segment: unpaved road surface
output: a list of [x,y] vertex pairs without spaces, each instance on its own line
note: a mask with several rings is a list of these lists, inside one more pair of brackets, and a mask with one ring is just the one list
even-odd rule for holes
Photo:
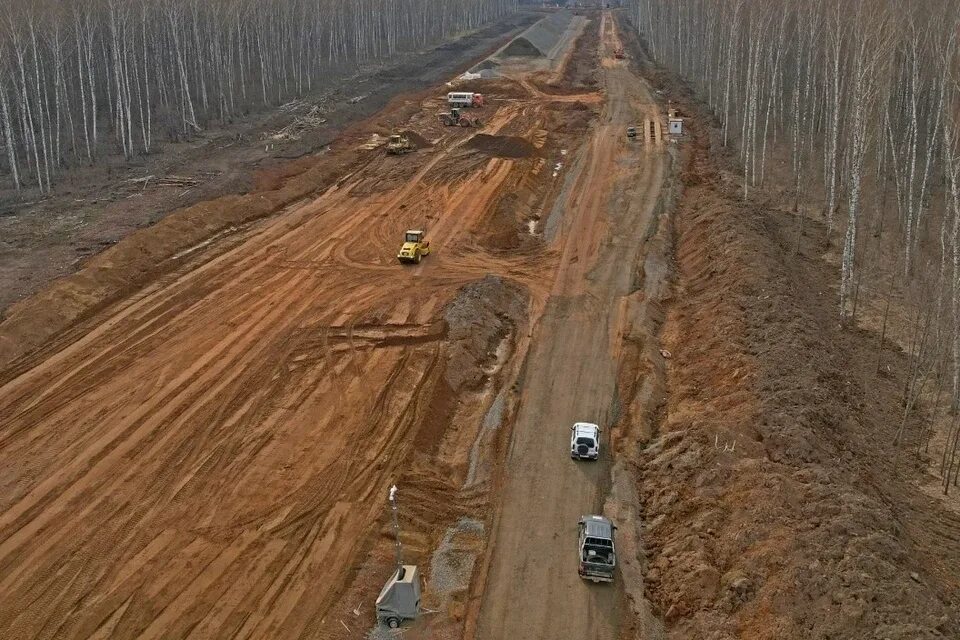
[[[577,571],[577,521],[582,514],[601,513],[610,475],[609,451],[599,463],[574,462],[569,459],[569,426],[576,421],[593,421],[606,428],[614,421],[618,355],[617,327],[624,297],[635,289],[635,271],[665,175],[666,156],[659,134],[659,115],[644,82],[611,55],[619,43],[613,20],[603,16],[603,87],[607,96],[604,111],[570,177],[559,222],[564,238],[561,261],[544,311],[533,338],[514,434],[506,465],[507,477],[476,634],[479,639],[616,638],[621,615],[618,585],[598,585],[580,580]],[[625,139],[626,126],[654,122],[651,140],[649,124],[634,143]]]
[[[632,289],[644,221],[650,216],[665,169],[658,136],[627,144],[623,128],[657,113],[641,81],[610,55],[617,40],[612,20],[602,19],[604,94],[545,95],[524,75],[485,82],[484,143],[475,131],[438,125],[443,88],[399,99],[295,175],[304,197],[274,216],[243,224],[180,251],[145,285],[95,304],[68,329],[0,370],[0,638],[353,638],[374,623],[370,603],[391,567],[383,497],[392,483],[401,484],[406,553],[429,573],[430,554],[449,526],[466,516],[495,524],[478,629],[480,638],[614,637],[619,589],[582,584],[575,571],[575,519],[600,508],[609,465],[573,465],[566,452],[569,423],[578,418],[609,422],[617,358],[615,341],[619,299]],[[102,270],[81,270],[65,297],[48,293],[0,324],[0,343],[13,344],[63,315],[56,305],[85,306],[142,247],[177,247],[168,229],[194,229],[203,206],[178,212],[103,258]],[[483,414],[527,360],[516,419],[504,494],[490,495],[500,481],[496,433],[478,455]],[[422,264],[404,269],[394,258],[405,228],[426,227],[434,252]],[[464,618],[448,598],[449,611],[418,622],[408,637],[457,637]],[[384,155],[376,133],[411,129],[429,142],[401,159]],[[267,188],[218,205],[243,205],[280,196]],[[469,575],[449,598],[467,598]],[[602,103],[600,123],[587,128]]]

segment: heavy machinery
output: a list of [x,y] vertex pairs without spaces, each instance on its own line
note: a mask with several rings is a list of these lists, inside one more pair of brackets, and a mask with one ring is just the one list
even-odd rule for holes
[[414,146],[407,137],[400,134],[394,134],[389,137],[386,147],[387,153],[393,155],[399,155],[411,152],[415,150]]
[[480,118],[471,117],[461,113],[460,108],[452,108],[451,111],[439,114],[439,119],[442,125],[447,126],[474,127],[478,127],[482,125]]
[[613,534],[616,528],[609,519],[598,515],[586,515],[581,517],[578,523],[579,532],[578,547],[579,574],[581,578],[588,579],[597,582],[613,582],[616,565],[616,558]]
[[398,260],[402,263],[410,263],[419,264],[422,258],[430,254],[430,242],[424,239],[424,231],[420,230],[407,230],[404,238],[404,242],[398,254]]
[[637,134],[637,130],[635,126],[629,126],[628,128],[627,126],[626,134],[628,138],[636,138]]
[[482,94],[474,92],[451,92],[447,94],[447,101],[451,108],[470,107],[479,108],[485,106],[485,99]]
[[614,57],[617,59],[624,59],[625,57],[625,53],[623,48],[621,47],[622,48],[617,48],[614,52]]

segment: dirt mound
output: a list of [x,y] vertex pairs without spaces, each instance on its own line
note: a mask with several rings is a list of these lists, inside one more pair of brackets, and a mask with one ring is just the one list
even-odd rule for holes
[[523,290],[499,277],[488,275],[484,279],[464,286],[443,312],[451,348],[445,375],[445,379],[454,391],[475,387],[482,381],[483,373],[482,368],[501,339],[524,317],[527,304],[526,296]]
[[[710,163],[693,162],[691,170],[704,176],[703,183],[687,189],[677,214],[677,261],[680,278],[665,334],[665,346],[671,353],[668,400],[661,409],[657,436],[644,451],[637,487],[641,500],[649,565],[645,581],[648,595],[664,619],[670,638],[775,638],[960,638],[958,522],[911,484],[916,468],[891,444],[903,410],[899,403],[902,375],[876,376],[877,337],[864,331],[840,328],[836,322],[835,271],[820,258],[827,233],[812,222],[798,256],[793,254],[796,221],[791,217],[739,202],[735,189],[711,185]],[[887,349],[882,358],[898,373],[909,369],[903,354]]]
[[502,51],[502,55],[506,57],[542,57],[544,54],[526,38],[519,37],[514,40]]
[[500,65],[492,60],[488,59],[475,66],[473,70],[476,72],[495,69]]
[[400,132],[400,135],[405,137],[418,149],[431,147],[432,143],[417,132],[410,130],[405,130]]
[[573,19],[573,14],[568,11],[557,11],[540,20],[524,32],[499,53],[499,57],[522,56],[531,57],[549,55],[556,46]]
[[505,158],[526,158],[536,155],[536,149],[533,144],[523,138],[516,136],[503,136],[484,134],[477,134],[467,143],[467,147],[489,156]]

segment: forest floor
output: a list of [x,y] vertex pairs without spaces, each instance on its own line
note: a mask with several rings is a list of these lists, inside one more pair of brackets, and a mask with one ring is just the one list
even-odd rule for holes
[[42,197],[32,187],[19,194],[6,184],[0,191],[0,315],[13,303],[34,293],[49,282],[81,268],[84,261],[138,229],[152,225],[172,211],[228,194],[256,191],[260,175],[300,157],[306,161],[323,151],[353,124],[366,120],[398,95],[428,88],[457,74],[542,16],[534,12],[523,12],[423,51],[399,55],[394,59],[335,74],[304,96],[275,108],[263,109],[224,123],[216,122],[189,139],[178,142],[166,142],[162,123],[156,123],[154,152],[129,162],[111,150],[101,149],[103,157],[95,166],[70,167],[56,180],[53,193]]
[[[344,129],[325,151],[260,167],[246,187],[178,209],[83,262],[80,269],[10,307],[0,329],[0,638],[392,638],[421,639],[660,638],[960,638],[960,519],[921,491],[926,465],[897,455],[889,436],[897,424],[902,352],[891,342],[882,344],[891,375],[875,376],[878,339],[867,330],[836,325],[836,268],[824,255],[824,228],[811,221],[796,253],[796,220],[763,192],[743,203],[731,159],[718,149],[710,120],[682,82],[651,64],[622,12],[587,12],[570,20],[553,61],[513,59],[500,78],[462,83],[488,96],[480,130],[439,126],[445,84],[399,94],[386,107]],[[394,547],[386,496],[397,484],[404,559],[424,572],[424,616],[394,634],[376,626],[372,602],[394,566]],[[584,583],[576,575],[576,518],[602,512],[616,521],[620,571],[613,586]],[[605,453],[596,464],[569,460],[569,425],[578,419],[601,423]],[[425,227],[433,251],[421,264],[403,267],[395,259],[405,228]],[[667,99],[689,114],[688,135],[676,143],[663,135]],[[384,155],[383,135],[408,130],[420,148],[400,158]],[[641,131],[635,142],[623,135],[631,123]]]

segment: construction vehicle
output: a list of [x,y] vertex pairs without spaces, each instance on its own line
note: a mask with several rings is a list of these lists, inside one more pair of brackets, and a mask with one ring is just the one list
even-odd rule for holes
[[452,108],[450,112],[440,113],[439,118],[442,125],[447,126],[474,127],[480,127],[482,124],[480,119],[471,117],[461,113],[459,108]]
[[578,572],[581,578],[588,579],[597,582],[613,582],[616,565],[616,558],[613,535],[616,528],[609,519],[598,515],[586,515],[581,517],[578,523],[579,533],[578,553],[579,565]]
[[614,52],[614,57],[617,59],[624,59],[625,57],[625,53],[623,48],[619,46]]
[[637,134],[637,130],[635,126],[629,126],[628,128],[627,126],[626,134],[628,138],[636,138]]
[[404,242],[398,254],[398,260],[402,263],[410,263],[419,264],[422,258],[430,254],[430,242],[424,239],[424,231],[420,230],[407,230],[404,238]]
[[414,146],[407,137],[399,134],[394,134],[389,137],[386,147],[387,153],[393,155],[399,155],[411,152],[415,150]]
[[479,108],[485,106],[485,99],[482,94],[473,92],[451,92],[447,94],[447,101],[451,108],[457,108],[470,107]]
[[378,621],[393,629],[398,628],[403,620],[409,620],[417,618],[420,612],[421,587],[418,568],[414,565],[402,565],[394,573],[384,586],[376,601],[376,614]]

